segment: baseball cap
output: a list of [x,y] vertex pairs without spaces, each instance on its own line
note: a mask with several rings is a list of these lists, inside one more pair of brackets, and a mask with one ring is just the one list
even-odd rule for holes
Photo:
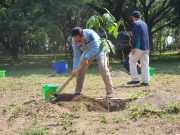
[[138,11],[134,11],[131,13],[131,17],[132,16],[136,18],[140,18],[141,17],[141,13]]

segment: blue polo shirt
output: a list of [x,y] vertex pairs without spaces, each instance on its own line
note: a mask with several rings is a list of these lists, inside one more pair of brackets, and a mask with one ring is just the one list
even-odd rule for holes
[[98,34],[94,31],[90,29],[84,29],[83,32],[84,38],[84,42],[81,44],[77,43],[72,37],[72,44],[74,53],[73,62],[73,69],[74,69],[78,68],[81,62],[81,58],[83,58],[83,57],[87,59],[88,60],[95,56],[97,60],[100,56],[104,55],[104,51],[101,49],[100,48],[100,38]]
[[146,23],[140,19],[138,19],[138,20],[134,22],[133,27],[133,43],[132,48],[136,48],[142,50],[148,50],[150,49],[149,44],[149,40],[148,27]]

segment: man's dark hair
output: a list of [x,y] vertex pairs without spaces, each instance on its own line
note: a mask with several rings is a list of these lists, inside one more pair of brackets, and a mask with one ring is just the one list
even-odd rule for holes
[[80,27],[75,27],[73,28],[71,33],[72,37],[80,35],[81,37],[83,33],[83,29]]

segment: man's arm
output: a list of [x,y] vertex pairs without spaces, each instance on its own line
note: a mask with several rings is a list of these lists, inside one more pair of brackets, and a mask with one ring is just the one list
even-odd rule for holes
[[72,44],[74,53],[73,62],[73,71],[72,72],[73,76],[76,76],[81,69],[85,67],[84,66],[88,65],[88,60],[84,59],[86,58],[81,57],[81,52],[79,48],[78,47],[77,43],[72,39]]
[[72,39],[72,43],[74,55],[73,60],[73,69],[77,69],[79,67],[80,63],[81,53],[76,42]]

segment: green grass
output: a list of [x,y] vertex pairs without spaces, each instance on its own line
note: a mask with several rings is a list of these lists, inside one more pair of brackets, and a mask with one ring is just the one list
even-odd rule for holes
[[154,115],[155,115],[161,118],[166,119],[171,119],[175,118],[171,115],[174,114],[179,114],[180,112],[180,102],[168,102],[163,105],[162,106],[160,110],[156,110],[154,109],[152,104],[149,104],[145,103],[144,105],[140,106],[136,105],[132,105],[128,108],[130,108],[130,111],[129,116],[134,119],[137,119],[141,117],[150,117]]
[[[10,58],[6,56],[1,57],[0,60],[1,66],[0,64],[0,69],[2,70],[6,70],[7,72],[7,76],[18,76],[41,75],[46,76],[52,73],[53,73],[52,64],[52,63],[54,60],[54,56],[50,54],[45,54],[43,55],[25,55],[20,57],[21,61],[20,63],[15,63],[17,64],[12,65]],[[150,56],[150,66],[155,68],[155,74],[170,74],[175,75],[180,74],[180,56],[178,52],[174,52],[176,53],[167,53],[160,55],[156,55]],[[121,60],[112,60],[114,61],[110,61],[110,69],[113,70],[119,70],[126,71],[121,63]],[[69,73],[71,72],[72,68],[72,57],[70,56],[67,57],[63,55],[58,55],[57,57],[57,61],[64,60],[68,60],[69,69]],[[90,66],[87,72],[89,73],[87,74],[93,74],[97,72],[97,68],[96,62],[93,62]]]
[[26,135],[48,135],[49,133],[48,132],[48,128],[37,128],[33,129],[26,130],[21,134]]
[[124,121],[125,119],[125,117],[123,116],[115,116],[114,115],[113,120],[115,123],[120,123]]
[[[48,84],[57,84],[62,85],[70,74],[72,69],[72,57],[67,57],[68,62],[69,60],[69,70],[68,74],[59,76],[60,75],[50,76],[53,72],[52,65],[53,55],[26,55],[21,57],[21,62],[11,65],[10,58],[6,56],[0,57],[0,69],[3,69],[7,71],[7,76],[4,78],[0,78],[0,98],[2,98],[3,113],[5,114],[6,119],[15,124],[18,119],[25,117],[26,109],[26,105],[30,109],[34,108],[35,112],[28,116],[29,122],[27,126],[27,130],[21,129],[24,131],[23,134],[30,135],[44,135],[48,133],[52,129],[40,128],[35,127],[44,127],[45,121],[42,120],[43,116],[41,109],[44,109],[45,115],[57,113],[52,108],[44,107],[39,110],[38,103],[43,101],[43,97],[42,86],[47,83]],[[155,55],[150,57],[150,66],[155,68],[155,75],[151,79],[152,85],[149,87],[127,87],[122,85],[131,79],[126,76],[121,76],[113,77],[113,85],[115,88],[116,92],[120,98],[126,98],[136,100],[134,99],[140,98],[153,91],[158,90],[180,93],[178,87],[179,80],[178,79],[180,76],[180,55],[177,53],[167,53],[169,54]],[[162,106],[162,110],[158,111],[152,109],[151,105],[147,104],[141,107],[137,106],[132,106],[130,112],[130,116],[126,114],[119,115],[117,114],[111,117],[108,115],[99,113],[95,116],[98,120],[100,125],[101,123],[104,126],[111,124],[120,124],[127,119],[131,117],[136,119],[142,117],[150,117],[155,115],[159,117],[164,120],[171,121],[175,120],[179,118],[179,104],[170,102]],[[103,97],[105,92],[104,87],[104,83],[101,77],[98,72],[97,63],[94,61],[87,71],[84,85],[84,89],[83,94],[91,97]],[[56,125],[60,125],[60,127],[54,127],[63,132],[67,132],[73,134],[77,134],[77,129],[73,127],[74,123],[78,121],[71,112],[59,112],[61,108],[60,108],[52,123]],[[126,71],[122,64],[120,60],[114,60],[110,62],[110,66],[111,70],[117,70]],[[68,93],[73,93],[75,85],[75,79],[71,81],[63,92]],[[83,111],[84,104],[82,102],[77,107],[76,112]],[[66,59],[65,56],[58,55],[57,61]],[[38,102],[35,104],[23,104],[29,101],[33,101]]]
[[107,124],[109,121],[108,117],[104,114],[100,114],[99,117],[99,121],[104,124]]

